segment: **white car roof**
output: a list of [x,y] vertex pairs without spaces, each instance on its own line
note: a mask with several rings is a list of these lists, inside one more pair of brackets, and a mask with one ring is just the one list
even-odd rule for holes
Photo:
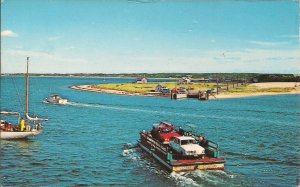
[[194,140],[194,138],[192,137],[186,136],[182,136],[180,137],[176,137],[180,140]]

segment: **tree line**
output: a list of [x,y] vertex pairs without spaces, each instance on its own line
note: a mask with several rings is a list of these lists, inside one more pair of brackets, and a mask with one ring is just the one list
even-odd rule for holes
[[[31,76],[54,76],[61,77],[59,76],[66,77],[118,77],[122,78],[129,77],[134,78],[138,77],[153,78],[176,78],[189,77],[193,79],[223,79],[242,80],[240,79],[256,82],[300,82],[300,75],[288,74],[270,74],[248,73],[120,73],[116,74],[94,73],[74,73],[70,74],[56,73],[31,73]],[[24,73],[16,73],[14,74],[0,74],[3,76],[24,76]]]

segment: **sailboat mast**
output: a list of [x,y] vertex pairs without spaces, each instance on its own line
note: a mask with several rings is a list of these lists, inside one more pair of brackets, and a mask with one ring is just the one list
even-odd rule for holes
[[29,102],[29,94],[28,96],[29,90],[29,71],[28,73],[29,69],[29,57],[27,57],[27,62],[26,77],[25,75],[26,79],[26,109],[25,114],[28,114]]

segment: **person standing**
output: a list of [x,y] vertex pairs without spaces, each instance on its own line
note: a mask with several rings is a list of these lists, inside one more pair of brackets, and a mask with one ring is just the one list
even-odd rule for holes
[[31,129],[31,128],[28,121],[26,121],[25,126],[25,131],[29,132]]
[[25,126],[25,122],[23,118],[22,117],[20,124],[20,131],[24,131]]

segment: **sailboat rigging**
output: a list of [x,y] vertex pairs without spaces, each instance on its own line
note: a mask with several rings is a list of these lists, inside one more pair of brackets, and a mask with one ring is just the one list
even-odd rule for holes
[[[14,112],[0,111],[1,122],[0,127],[0,139],[22,139],[38,135],[42,132],[42,126],[41,121],[47,121],[48,119],[41,118],[35,117],[30,117],[29,114],[29,57],[27,57],[26,76],[25,74],[26,82],[26,98],[25,117],[25,121],[24,119],[20,117],[20,113],[18,112]],[[4,120],[2,120],[2,116],[18,116],[18,125],[13,125],[9,122]]]

